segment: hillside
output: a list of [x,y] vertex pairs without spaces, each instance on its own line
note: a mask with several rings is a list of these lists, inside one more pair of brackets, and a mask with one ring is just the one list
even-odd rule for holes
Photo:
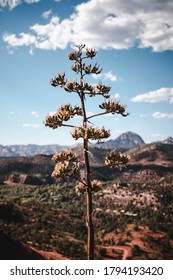
[[[7,259],[38,259],[41,257],[48,259],[77,259],[81,260],[86,259],[86,248],[87,230],[85,224],[85,216],[86,202],[84,196],[77,196],[74,190],[74,182],[42,186],[20,185],[4,185],[0,186],[0,241],[1,248],[0,259]],[[93,220],[96,234],[95,237],[96,259],[144,259],[148,260],[155,259],[173,259],[173,198],[172,177],[164,177],[159,180],[155,180],[154,176],[148,180],[140,178],[137,182],[128,182],[124,183],[116,181],[103,183],[103,190],[93,195]],[[34,255],[33,252],[40,255]]]
[[[117,168],[110,169],[106,168],[97,169],[93,174],[93,178],[105,181],[109,180],[113,180],[117,178],[124,180],[131,180],[132,178],[138,180],[142,176],[148,176],[152,177],[154,174],[160,177],[173,172],[173,145],[158,142],[158,143],[147,144],[136,147],[125,152],[130,158],[128,167],[121,170]],[[55,178],[51,177],[54,167],[54,163],[51,158],[53,156],[43,155],[37,155],[32,157],[18,157],[7,158],[9,157],[0,158],[0,182],[12,183],[27,184],[38,185],[47,184],[51,184],[55,183]],[[89,155],[92,169],[94,169],[104,165],[104,161],[108,151],[107,149],[92,147],[90,147],[90,151]],[[80,146],[72,148],[75,153],[76,152],[80,159],[83,160],[82,148]]]
[[127,151],[127,155],[129,155],[131,159],[131,164],[135,164],[134,163],[143,165],[150,164],[161,166],[161,165],[166,167],[173,166],[173,145],[159,142],[155,142],[157,143],[146,144]]
[[52,183],[51,173],[52,173],[54,166],[54,164],[51,158],[51,156],[41,155],[35,155],[37,156],[29,157],[14,157],[10,158],[8,157],[0,158],[0,182],[4,181],[8,182],[24,184],[34,184],[38,185]]

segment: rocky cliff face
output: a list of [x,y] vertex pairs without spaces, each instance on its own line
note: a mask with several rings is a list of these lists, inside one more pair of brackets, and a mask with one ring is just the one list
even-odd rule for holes
[[139,146],[146,143],[144,141],[138,134],[131,132],[127,132],[122,134],[114,140],[110,140],[106,141],[103,145],[104,148],[108,148],[113,149],[113,148],[120,149],[128,149],[133,148]]

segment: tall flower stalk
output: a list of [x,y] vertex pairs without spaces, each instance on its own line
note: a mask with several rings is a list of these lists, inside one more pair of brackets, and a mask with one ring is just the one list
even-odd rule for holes
[[[67,55],[69,60],[73,61],[73,65],[71,67],[72,71],[79,75],[79,81],[75,80],[71,82],[68,81],[64,73],[58,73],[50,82],[51,85],[55,87],[61,87],[68,93],[73,93],[78,94],[80,105],[73,106],[69,103],[60,106],[57,110],[55,114],[46,116],[45,125],[53,129],[56,129],[62,126],[73,128],[71,135],[75,140],[82,138],[83,144],[83,162],[80,161],[77,155],[70,150],[64,150],[66,151],[56,153],[53,158],[56,164],[52,175],[57,178],[67,177],[71,177],[77,180],[78,184],[75,187],[77,194],[85,194],[86,198],[86,224],[88,232],[87,245],[87,256],[88,260],[94,259],[94,229],[92,216],[93,214],[93,207],[92,198],[93,192],[98,192],[101,188],[101,182],[92,179],[92,175],[89,158],[89,143],[92,139],[98,142],[98,143],[110,137],[110,131],[103,127],[100,129],[90,125],[90,119],[96,117],[112,113],[113,114],[119,114],[126,118],[127,115],[125,106],[120,104],[119,101],[110,99],[110,95],[109,93],[111,88],[105,85],[100,82],[94,86],[87,83],[84,79],[85,76],[94,74],[99,75],[102,70],[96,62],[92,67],[92,64],[86,64],[86,61],[91,60],[96,56],[96,51],[93,49],[85,48],[85,45],[79,45]],[[118,167],[125,166],[128,162],[128,158],[125,156],[120,154],[115,151],[111,151],[105,160],[105,166],[109,166],[111,168],[118,166]],[[104,98],[104,102],[98,106],[104,111],[94,114],[91,116],[87,116],[86,105],[86,99],[89,97],[101,96]],[[82,117],[82,122],[80,126],[77,126],[66,124],[70,119],[77,115]],[[84,167],[84,176],[81,171]]]

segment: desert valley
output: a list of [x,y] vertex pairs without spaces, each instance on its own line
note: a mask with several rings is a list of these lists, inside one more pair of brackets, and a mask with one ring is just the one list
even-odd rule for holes
[[[165,141],[146,144],[140,136],[130,131],[121,135],[117,139],[108,141],[103,144],[90,146],[90,159],[92,164],[93,178],[102,181],[103,189],[94,194],[93,200],[94,207],[93,220],[95,228],[95,239],[96,259],[173,259],[173,253],[173,138],[169,137]],[[0,259],[86,259],[86,250],[85,246],[87,235],[85,223],[85,197],[77,195],[74,188],[75,182],[69,179],[58,180],[51,176],[54,166],[52,156],[56,151],[69,148],[57,145],[40,146],[36,145],[15,145],[11,146],[0,146],[0,242],[1,248]],[[114,168],[98,168],[103,165],[106,154],[111,149],[117,149],[130,157],[128,166],[122,169]],[[79,145],[71,148],[82,159],[82,149]]]

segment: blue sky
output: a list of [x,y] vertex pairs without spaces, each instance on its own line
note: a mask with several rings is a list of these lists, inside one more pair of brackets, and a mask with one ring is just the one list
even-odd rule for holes
[[[173,0],[167,0],[92,0],[88,1],[76,0],[0,0],[0,133],[0,145],[21,144],[51,144],[55,143],[65,145],[75,144],[68,128],[60,128],[54,131],[44,126],[43,122],[47,114],[55,111],[62,104],[70,102],[74,105],[78,104],[77,96],[69,94],[58,88],[53,88],[49,83],[50,79],[58,72],[65,71],[69,80],[76,78],[75,73],[70,70],[71,63],[67,58],[67,54],[75,44],[85,43],[89,47],[95,47],[98,51],[96,59],[103,69],[101,76],[97,80],[93,77],[88,80],[95,85],[100,80],[106,85],[111,86],[111,97],[120,99],[121,103],[127,105],[127,111],[131,114],[125,118],[113,115],[92,119],[96,126],[104,126],[111,131],[111,138],[115,138],[125,131],[132,131],[141,135],[146,143],[161,140],[173,135],[173,16]],[[99,98],[87,99],[87,114],[99,113],[98,104],[103,101]],[[78,125],[82,121],[78,118],[72,120],[70,124]]]

